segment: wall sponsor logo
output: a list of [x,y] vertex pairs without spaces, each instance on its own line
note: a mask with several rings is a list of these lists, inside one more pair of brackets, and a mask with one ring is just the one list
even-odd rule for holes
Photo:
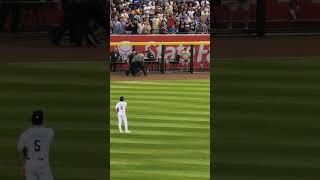
[[[118,51],[120,55],[121,55],[123,60],[127,60],[129,55],[132,53],[133,47],[130,45],[126,45],[124,46],[118,46]],[[121,41],[126,43],[130,41]]]
[[[201,45],[199,46],[195,46],[193,47],[194,53],[194,60],[197,62],[205,61],[210,62],[210,46],[205,45]],[[165,57],[173,60],[176,55],[181,55],[182,52],[185,47],[190,51],[191,50],[191,46],[186,46],[182,45],[174,46],[170,45],[172,46],[166,46],[165,49]],[[147,51],[148,47],[154,52],[157,58],[161,58],[162,46],[158,45],[148,45],[144,46],[137,46],[133,48],[139,53],[143,53]],[[126,61],[129,54],[132,53],[133,47],[129,45],[124,45],[126,46],[118,46],[118,49],[121,56],[122,56]],[[121,41],[124,42],[129,42],[127,41]]]
[[[210,41],[210,35],[206,34],[199,34],[195,35],[110,35],[110,42],[187,42]],[[193,45],[194,51],[194,67],[199,68],[203,67],[210,68],[210,45]],[[162,45],[149,45],[135,46],[126,45],[122,46],[118,46],[119,53],[122,55],[123,59],[128,60],[128,56],[134,49],[139,53],[145,53],[149,46],[153,52],[154,52],[157,58],[161,58],[162,49]],[[166,59],[174,59],[176,55],[180,55],[185,47],[190,51],[191,45],[166,45],[165,48],[165,55]],[[112,50],[112,48],[109,49]]]

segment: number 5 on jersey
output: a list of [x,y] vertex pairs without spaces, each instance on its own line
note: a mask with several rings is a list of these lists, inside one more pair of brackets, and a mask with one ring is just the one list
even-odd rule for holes
[[34,150],[37,152],[41,151],[40,150],[40,140],[36,139],[34,142]]

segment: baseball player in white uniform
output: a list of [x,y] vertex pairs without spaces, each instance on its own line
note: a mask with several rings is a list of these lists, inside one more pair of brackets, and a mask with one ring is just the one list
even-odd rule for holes
[[121,95],[120,99],[121,100],[117,103],[115,108],[117,113],[118,119],[118,126],[120,133],[124,132],[122,130],[122,121],[124,121],[125,129],[125,133],[129,133],[132,132],[128,130],[128,123],[126,114],[127,102],[125,102],[123,97]]
[[19,158],[21,165],[21,171],[24,176],[26,176],[26,180],[54,180],[49,163],[49,158],[50,146],[54,138],[54,132],[51,128],[47,128],[43,126],[43,112],[40,110],[33,112],[32,117],[32,127],[24,131],[21,135],[17,145],[17,150]]

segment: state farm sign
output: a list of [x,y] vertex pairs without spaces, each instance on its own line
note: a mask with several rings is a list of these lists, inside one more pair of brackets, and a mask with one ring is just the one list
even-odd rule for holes
[[[191,41],[189,42],[200,41],[210,41],[210,35],[205,35],[194,34],[190,35],[111,35],[110,40],[112,42],[182,42],[186,42]],[[118,46],[118,49],[121,55],[126,59],[128,54],[132,52],[133,48],[139,52],[144,52],[150,47],[155,53],[158,58],[161,58],[162,46],[160,45],[154,45],[136,46],[134,47],[126,45],[124,46]],[[205,62],[210,63],[210,45],[194,45],[194,59],[195,63],[207,61]],[[166,45],[165,48],[165,58],[173,59],[177,54],[181,54],[182,50],[186,47],[190,50],[191,46],[189,45]]]

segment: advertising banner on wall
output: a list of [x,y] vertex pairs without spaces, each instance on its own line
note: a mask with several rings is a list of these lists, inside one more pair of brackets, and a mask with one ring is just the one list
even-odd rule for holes
[[[189,45],[179,45],[179,42],[187,42],[210,41],[210,34],[196,34],[180,35],[174,34],[176,35],[111,35],[110,40],[112,42],[177,42],[177,45],[169,45],[165,46],[165,57],[168,59],[174,59],[175,55],[180,55],[182,51],[185,47],[190,50],[191,46]],[[134,49],[139,53],[143,53],[150,47],[155,54],[157,58],[161,58],[162,46],[160,45],[154,45],[134,46],[126,45],[124,46],[118,46],[119,53],[123,56],[123,59],[127,59],[127,57],[132,51]],[[194,62],[197,63],[203,62],[210,63],[210,45],[195,45],[194,48]],[[110,49],[112,52],[113,47]]]

